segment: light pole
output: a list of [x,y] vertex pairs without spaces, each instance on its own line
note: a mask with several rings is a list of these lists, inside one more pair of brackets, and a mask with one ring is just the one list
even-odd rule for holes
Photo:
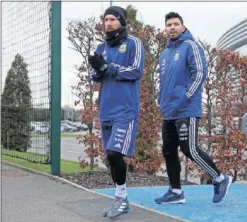
[[246,127],[247,123],[247,112],[243,115],[242,120],[242,130],[243,134],[247,134],[247,125]]
[[112,6],[113,0],[110,0],[110,6]]

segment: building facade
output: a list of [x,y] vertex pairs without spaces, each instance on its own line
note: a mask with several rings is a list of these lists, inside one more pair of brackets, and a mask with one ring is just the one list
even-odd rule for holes
[[[241,56],[247,56],[247,18],[246,18],[232,27],[223,34],[220,38],[217,43],[217,49],[220,50],[227,50],[237,52],[239,52]],[[235,80],[232,83],[232,88],[233,92],[236,91],[240,91],[242,92],[240,75],[239,71],[233,69],[230,74],[232,75],[230,76],[235,76]],[[238,100],[232,102],[237,105],[242,102]],[[245,99],[247,97],[244,97],[244,101]],[[237,116],[236,119],[238,119]]]
[[247,57],[247,18],[246,18],[225,32],[220,38],[217,43],[217,49],[222,50],[238,51],[241,55],[246,55]]

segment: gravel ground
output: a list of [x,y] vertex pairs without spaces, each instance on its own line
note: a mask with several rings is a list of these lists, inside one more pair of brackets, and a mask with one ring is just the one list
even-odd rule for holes
[[[111,188],[114,187],[110,174],[108,171],[101,171],[99,172],[92,172],[82,173],[70,174],[62,175],[62,177],[70,181],[80,185],[89,189]],[[161,176],[151,175],[146,173],[128,172],[127,175],[127,180],[126,182],[128,187],[145,186],[162,186],[169,185],[168,180],[168,178]],[[181,184],[186,185],[195,185],[195,183],[181,181]]]

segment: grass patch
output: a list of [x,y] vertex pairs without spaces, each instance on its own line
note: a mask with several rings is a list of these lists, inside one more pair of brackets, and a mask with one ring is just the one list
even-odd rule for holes
[[[74,133],[63,133],[61,134],[61,138],[74,137],[75,138],[80,136],[83,135],[83,133],[76,133],[75,135]],[[85,133],[84,134],[85,134]]]
[[17,156],[21,158],[26,159],[28,158],[34,160],[42,160],[42,158],[46,158],[47,156],[43,154],[34,153],[30,152],[23,152],[11,150],[5,148],[1,148],[1,153],[7,155],[14,156],[12,157]]
[[[77,134],[73,133],[61,133],[61,138],[75,138],[80,136],[86,133],[82,132],[80,133],[75,133]],[[32,133],[31,138],[45,138],[49,135],[45,134],[33,134]]]
[[[34,163],[30,162],[26,160],[20,159],[13,157],[2,155],[2,160],[9,162],[32,169],[42,172],[50,174],[51,172],[50,165]],[[65,160],[61,160],[60,165],[61,163],[61,174],[79,173],[82,172],[88,172],[91,170],[88,168],[81,168],[79,167],[79,163],[77,162]],[[97,168],[93,170],[95,171],[99,171],[101,169]]]
[[[32,169],[42,172],[49,173],[50,175],[51,171],[51,167],[50,164],[46,164],[36,163],[28,161],[29,160],[40,162],[45,162],[47,156],[45,155],[35,153],[31,153],[14,151],[2,148],[1,147],[2,160],[26,167]],[[88,168],[80,168],[78,162],[66,160],[61,159],[60,166],[61,164],[61,174],[77,173],[90,171],[90,169]],[[94,171],[99,171],[100,169],[95,167]]]

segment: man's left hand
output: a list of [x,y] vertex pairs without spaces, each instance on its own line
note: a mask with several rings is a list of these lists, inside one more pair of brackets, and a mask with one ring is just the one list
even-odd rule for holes
[[98,71],[105,71],[107,68],[107,62],[102,58],[104,57],[97,55],[95,52],[94,56],[89,56],[89,59],[88,60],[91,66]]

